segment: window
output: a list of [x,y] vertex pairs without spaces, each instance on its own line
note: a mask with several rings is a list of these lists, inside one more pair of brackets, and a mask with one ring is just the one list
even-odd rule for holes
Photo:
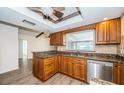
[[66,37],[66,49],[69,50],[81,50],[90,51],[94,51],[95,43],[95,30],[86,30],[84,31],[76,32],[67,34]]

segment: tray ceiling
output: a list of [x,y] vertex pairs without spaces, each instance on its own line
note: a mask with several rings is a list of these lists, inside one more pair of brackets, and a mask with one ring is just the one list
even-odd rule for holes
[[[43,16],[40,15],[36,13],[25,7],[1,7],[0,10],[0,21],[2,21],[10,23],[21,26],[29,28],[34,30],[41,31],[45,31],[56,32],[61,30],[65,30],[65,29],[77,27],[82,25],[86,25],[102,21],[106,16],[109,19],[111,19],[119,17],[124,13],[124,7],[79,7],[79,9],[81,13],[81,15],[78,15],[70,18],[61,22],[55,24],[55,23],[48,21],[50,20],[43,19]],[[65,7],[65,9],[63,17],[67,16],[68,15],[77,11],[78,10],[74,7]],[[37,24],[33,26],[22,22],[24,19],[34,23]]]

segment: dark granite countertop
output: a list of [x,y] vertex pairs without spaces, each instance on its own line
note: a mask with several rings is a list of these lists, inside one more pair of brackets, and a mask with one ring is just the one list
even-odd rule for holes
[[76,57],[85,58],[89,60],[94,60],[107,62],[118,63],[124,63],[124,57],[118,55],[112,54],[108,54],[94,53],[86,53],[72,52],[57,51],[46,51],[44,52],[34,52],[32,53],[36,55],[35,56],[42,58],[46,58],[51,57],[57,55],[64,54],[62,55],[67,56]]

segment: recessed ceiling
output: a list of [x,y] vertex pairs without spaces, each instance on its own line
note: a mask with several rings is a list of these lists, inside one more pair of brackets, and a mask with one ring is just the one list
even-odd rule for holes
[[55,24],[65,21],[76,16],[80,15],[81,17],[81,13],[79,8],[77,7],[68,7],[70,8],[64,7],[29,7],[27,8],[36,13],[42,17],[43,17],[43,19],[51,22]]
[[[64,21],[60,22],[56,24],[53,23],[47,20],[43,19],[43,17],[34,12],[29,9],[25,7],[1,7],[0,10],[0,20],[6,22],[21,26],[35,30],[40,31],[46,32],[45,31],[55,32],[63,30],[70,28],[72,28],[77,27],[82,25],[86,25],[98,22],[103,21],[103,20],[106,16],[109,19],[111,19],[119,17],[124,13],[124,7],[80,7],[79,9],[81,12],[81,16],[82,14],[83,18],[79,15],[68,19]],[[76,11],[75,8],[76,7],[65,7],[66,10],[64,16],[65,16],[70,13]],[[36,25],[33,26],[22,22],[22,20],[23,20],[25,19],[36,24]]]

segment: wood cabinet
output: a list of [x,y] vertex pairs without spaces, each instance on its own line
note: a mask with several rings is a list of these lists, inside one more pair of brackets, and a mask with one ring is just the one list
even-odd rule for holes
[[69,59],[68,66],[68,75],[72,76],[73,78],[73,58],[70,57]]
[[[41,58],[34,54],[33,55],[33,72],[34,76],[38,78],[43,81],[47,80],[48,79],[55,74],[55,73],[60,72],[67,75],[83,81],[87,82],[87,59],[78,57],[67,56],[61,55],[56,55],[51,57],[45,58]],[[124,83],[124,64],[114,63],[113,68],[113,81],[114,83],[123,85]]]
[[75,58],[73,61],[73,76],[78,79],[85,81],[87,81],[87,63],[86,59]]
[[52,33],[50,36],[50,45],[59,46],[63,46],[64,45],[63,42],[63,32],[55,32],[57,33]]
[[119,64],[115,63],[114,65],[114,69],[112,70],[114,70],[113,77],[113,81],[114,83],[123,85],[124,83],[124,64]]
[[101,44],[106,43],[106,31],[107,29],[106,22],[102,22],[96,25],[96,44]]
[[67,74],[68,73],[67,69],[68,71],[68,67],[69,57],[64,57],[63,55],[61,63],[61,72]]
[[80,58],[76,57],[63,56],[61,64],[61,71],[59,72],[61,72],[75,78],[85,81],[87,81],[87,60],[85,59]]
[[54,33],[52,34],[50,34],[50,45],[57,45],[56,42],[56,34]]
[[33,56],[33,72],[34,76],[38,77],[39,75],[39,68],[38,70],[39,62],[39,58],[34,55]]
[[55,73],[60,72],[75,78],[85,81],[87,81],[87,63],[86,59],[76,57],[66,56],[59,55],[50,57],[48,58],[42,58],[35,56],[35,53],[33,56],[33,72],[34,76],[38,78],[43,81],[44,81],[48,79],[55,74]]
[[121,36],[120,27],[120,18],[115,18],[117,19],[114,19],[102,22],[96,24],[96,44],[119,44],[120,42],[120,37],[121,39],[120,34]]
[[60,59],[59,61],[59,56],[55,56],[54,59],[55,57],[54,62],[55,68],[55,72],[56,74],[59,70],[59,63]]
[[58,61],[56,60],[58,60],[57,56],[55,56],[47,58],[40,58],[34,55],[33,58],[33,72],[34,76],[35,76],[41,80],[44,81],[48,79],[56,73],[58,72]]

